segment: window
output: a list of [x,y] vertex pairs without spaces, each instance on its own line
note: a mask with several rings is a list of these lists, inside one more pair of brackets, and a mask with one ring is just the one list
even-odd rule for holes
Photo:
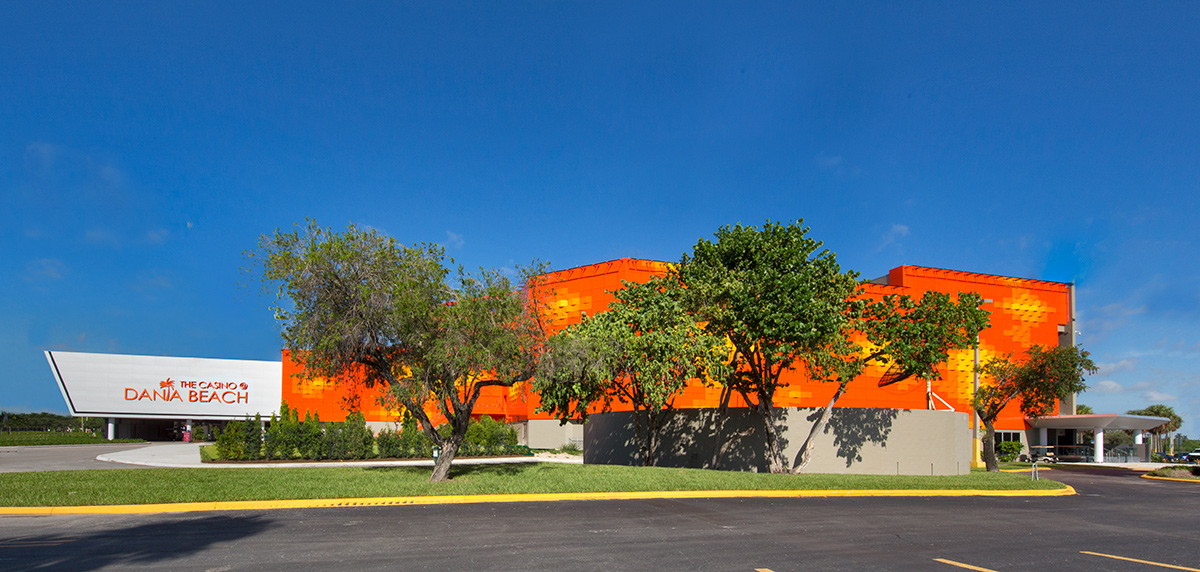
[[1000,443],[1009,441],[1018,442],[1022,442],[1021,436],[1021,432],[1013,431],[995,431],[993,447],[997,449]]

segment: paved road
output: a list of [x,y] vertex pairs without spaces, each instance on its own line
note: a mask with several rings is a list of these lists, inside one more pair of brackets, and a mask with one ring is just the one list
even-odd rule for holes
[[188,514],[0,517],[0,570],[175,570],[179,571],[272,570],[605,571],[709,571],[964,570],[937,558],[990,570],[1085,571],[1167,570],[1156,566],[1079,553],[1086,551],[1200,568],[1196,542],[1200,537],[1200,485],[1142,480],[1130,471],[1054,471],[1055,477],[1076,486],[1079,496],[1040,498],[871,498],[606,501],[318,509]]
[[67,445],[0,447],[0,472],[19,472],[42,471],[104,469],[139,468],[131,465],[96,461],[98,455],[143,448],[147,446],[142,444],[102,444],[98,445]]

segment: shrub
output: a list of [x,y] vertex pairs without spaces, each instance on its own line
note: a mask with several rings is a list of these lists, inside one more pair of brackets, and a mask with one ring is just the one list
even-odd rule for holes
[[401,445],[404,451],[403,457],[414,458],[427,458],[432,456],[432,450],[433,442],[419,426],[415,420],[409,417],[402,424],[400,436],[401,441]]
[[345,451],[342,459],[363,459],[375,457],[374,444],[374,436],[366,424],[365,419],[361,412],[352,411],[342,425],[342,437]]
[[252,421],[249,417],[244,422],[244,431],[245,454],[246,458],[252,460],[259,460],[263,458],[263,443],[264,439],[262,419],[260,414],[256,414]]
[[265,457],[269,459],[290,459],[295,457],[299,454],[302,426],[298,418],[298,411],[290,408],[284,401],[280,407],[280,414],[278,418],[273,415],[265,437],[264,448]]
[[323,436],[318,413],[311,413],[306,410],[305,419],[299,430],[299,443],[297,447],[301,458],[306,459],[320,459],[323,445]]
[[491,416],[483,415],[479,420],[470,424],[464,442],[466,451],[473,454],[499,454],[507,451],[507,448],[517,445],[517,430],[495,420]]
[[378,433],[376,440],[379,458],[403,458],[408,456],[404,448],[400,432],[385,428]]
[[246,460],[245,437],[243,433],[244,423],[237,421],[231,421],[226,426],[224,430],[220,432],[216,440],[216,444],[219,457],[224,460]]
[[1016,459],[1017,457],[1023,449],[1023,445],[1018,441],[1006,441],[998,444],[996,447],[997,454],[1000,461],[1005,462],[1010,462]]
[[567,442],[558,450],[563,453],[576,454],[581,454],[583,451],[578,445],[573,442]]
[[343,424],[336,422],[331,422],[322,424],[322,443],[317,460],[331,459],[336,460],[345,458],[346,450],[345,441],[343,435]]

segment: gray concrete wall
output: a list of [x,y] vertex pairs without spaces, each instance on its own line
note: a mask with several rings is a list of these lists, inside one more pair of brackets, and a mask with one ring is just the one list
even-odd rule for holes
[[557,449],[568,443],[572,443],[584,449],[584,425],[574,421],[562,425],[559,420],[551,420],[529,419],[527,423],[527,445],[533,449]]
[[[945,475],[966,474],[970,471],[971,438],[967,413],[919,410],[836,408],[828,425],[817,437],[812,461],[806,473]],[[745,409],[730,410],[721,426],[715,409],[688,409],[673,411],[660,436],[657,466],[704,468],[765,472],[770,467],[765,457],[765,431],[761,418]],[[638,464],[632,412],[593,414],[584,426],[584,462],[596,464]],[[776,410],[787,459],[793,461],[816,419],[816,410],[807,408],[782,408]],[[720,452],[716,448],[717,441],[725,443]],[[722,437],[717,435],[719,425]]]

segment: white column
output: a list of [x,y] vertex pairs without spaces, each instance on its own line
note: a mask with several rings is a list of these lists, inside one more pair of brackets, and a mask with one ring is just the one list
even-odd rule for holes
[[[1044,447],[1049,445],[1048,438],[1048,429],[1044,427],[1038,428],[1039,444]],[[1042,449],[1047,453],[1052,452],[1048,449]]]
[[1139,431],[1135,434],[1134,438],[1135,440],[1135,444],[1140,445],[1144,443],[1144,432]]
[[107,423],[107,438],[110,442],[116,438],[116,418],[108,418]]
[[1104,431],[1101,427],[1095,430],[1095,436],[1094,443],[1095,449],[1094,458],[1096,463],[1104,463]]

